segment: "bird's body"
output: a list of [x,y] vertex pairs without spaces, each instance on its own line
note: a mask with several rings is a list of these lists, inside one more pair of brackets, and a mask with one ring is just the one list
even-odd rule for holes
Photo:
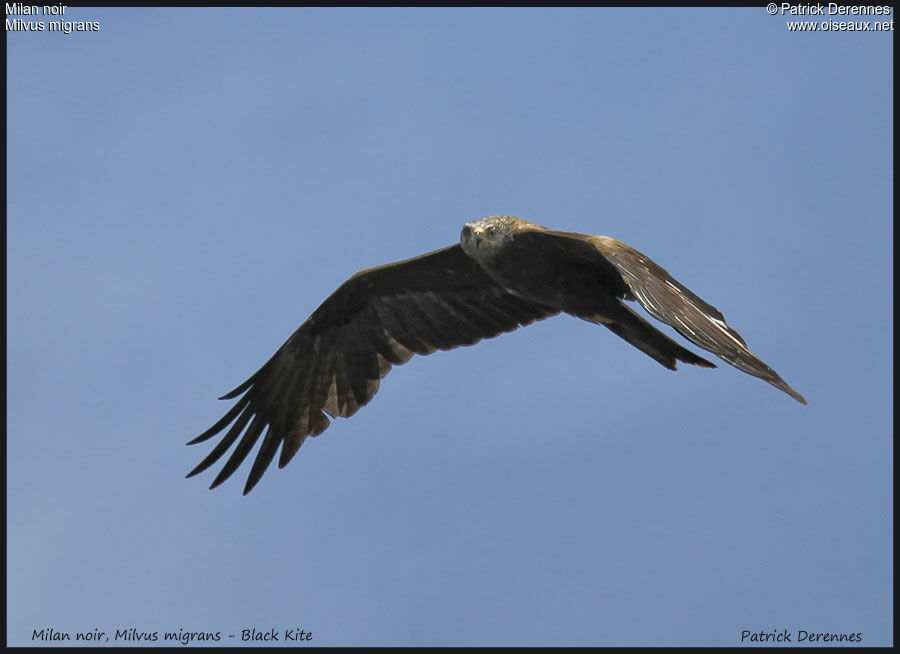
[[[478,221],[464,227],[461,239],[462,249],[473,259],[498,283],[507,291],[524,298],[554,307],[574,315],[590,312],[601,304],[612,304],[610,298],[623,295],[627,290],[620,276],[595,248],[583,241],[567,239],[562,232],[557,233],[509,216],[503,216],[497,221],[517,228],[509,230],[515,237],[496,236],[496,242],[492,242],[491,223],[487,230],[480,227]],[[541,240],[541,247],[535,247],[535,240]]]
[[330,424],[327,415],[349,417],[374,396],[380,381],[393,365],[405,363],[411,356],[470,344],[562,312],[605,326],[671,370],[680,361],[706,367],[716,366],[670,339],[621,301],[636,300],[654,317],[669,324],[687,338],[745,372],[761,378],[805,404],[805,400],[747,348],[741,336],[726,323],[722,314],[677,282],[664,269],[630,246],[609,237],[556,231],[509,216],[494,216],[465,224],[459,244],[407,260],[361,271],[342,284],[253,376],[222,399],[241,398],[223,418],[191,443],[207,440],[232,425],[217,446],[188,476],[195,475],[213,464],[244,434],[212,486],[227,480],[266,431],[244,491],[250,492],[281,447],[279,467],[286,465],[308,435],[318,435]]

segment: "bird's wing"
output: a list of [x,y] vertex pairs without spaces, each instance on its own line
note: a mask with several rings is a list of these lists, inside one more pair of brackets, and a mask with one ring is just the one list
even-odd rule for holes
[[221,458],[242,434],[237,446],[210,487],[221,484],[238,468],[258,440],[264,436],[244,490],[245,495],[257,483],[281,446],[279,468],[287,465],[307,436],[320,434],[330,425],[329,417],[349,417],[371,400],[391,366],[406,363],[415,354],[427,354],[477,342],[557,313],[555,309],[513,296],[490,278],[457,244],[411,259],[364,270],[343,283],[251,378],[220,399],[240,398],[221,420],[188,444],[206,441],[232,425],[208,456],[187,475],[197,475]]
[[589,236],[588,239],[605,258],[615,266],[633,295],[632,299],[636,299],[651,315],[673,327],[685,337],[697,345],[715,354],[731,365],[749,374],[759,377],[788,394],[799,402],[806,404],[805,399],[793,389],[771,368],[753,354],[737,331],[727,324],[721,312],[700,298],[673,278],[668,272],[645,255],[624,243],[605,236]]

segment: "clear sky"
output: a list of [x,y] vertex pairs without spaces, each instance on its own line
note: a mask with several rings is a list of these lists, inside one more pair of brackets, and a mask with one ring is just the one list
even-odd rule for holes
[[[763,9],[69,9],[66,20],[99,22],[97,32],[8,32],[7,271],[8,632],[10,644],[32,644],[33,629],[116,632],[220,632],[220,644],[241,644],[241,629],[304,629],[318,645],[373,644],[740,644],[743,631],[859,634],[865,645],[892,643],[893,32],[794,33]],[[455,243],[464,221],[507,212],[553,228],[610,235],[640,248],[722,312],[755,351],[810,401],[806,408],[762,381],[728,367],[668,371],[606,330],[564,315],[472,347],[416,358],[389,374],[370,406],[306,443],[288,468],[270,470],[250,496],[240,496],[249,465],[216,491],[206,490],[215,473],[183,479],[213,445],[184,446],[231,406],[215,399],[253,373],[342,280],[362,269]]]

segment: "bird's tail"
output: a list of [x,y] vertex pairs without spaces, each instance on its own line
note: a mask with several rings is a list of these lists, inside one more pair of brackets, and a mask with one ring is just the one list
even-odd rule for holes
[[645,353],[667,368],[675,370],[679,361],[704,367],[715,368],[714,364],[685,348],[661,332],[625,305],[619,305],[612,315],[591,314],[578,316],[589,322],[600,324]]

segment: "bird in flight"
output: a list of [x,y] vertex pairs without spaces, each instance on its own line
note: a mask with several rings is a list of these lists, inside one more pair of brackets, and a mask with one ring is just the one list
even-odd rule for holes
[[209,488],[220,485],[240,466],[261,436],[262,441],[243,491],[245,495],[256,485],[280,448],[279,468],[286,466],[308,436],[319,436],[330,424],[329,417],[350,417],[371,400],[391,367],[405,363],[415,354],[424,355],[478,342],[563,312],[603,326],[673,371],[679,361],[713,369],[715,365],[678,344],[632,310],[622,300],[637,301],[651,316],[675,328],[684,337],[742,371],[763,379],[804,405],[806,400],[749,350],[744,340],[725,320],[721,313],[674,279],[667,271],[631,246],[610,237],[552,230],[511,216],[492,216],[463,225],[460,243],[410,259],[367,269],[352,276],[327,298],[256,373],[221,399],[240,399],[217,423],[188,444],[202,443],[229,428],[213,450],[186,476],[191,477],[214,465],[238,440],[238,444]]

